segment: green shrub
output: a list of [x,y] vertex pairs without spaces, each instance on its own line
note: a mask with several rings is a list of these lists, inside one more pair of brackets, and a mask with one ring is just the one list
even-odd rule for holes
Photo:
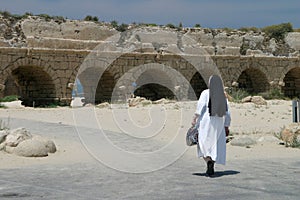
[[294,32],[300,32],[300,28],[296,29],[294,29]]
[[225,27],[221,29],[227,33],[231,33],[230,32],[234,31],[234,29],[226,27]]
[[266,33],[270,38],[273,38],[277,40],[278,41],[283,40],[287,32],[293,32],[293,28],[291,23],[283,23],[281,24],[268,26],[263,28],[262,31]]
[[99,20],[100,19],[96,16],[92,17],[94,16],[88,15],[84,18],[84,21],[91,21],[98,22]]
[[158,25],[154,23],[148,23],[150,24],[146,24],[146,26],[152,27],[156,27]]
[[241,102],[242,99],[246,97],[251,95],[250,93],[243,89],[236,88],[232,88],[228,93],[233,99],[234,102]]
[[91,15],[87,15],[84,19],[86,21],[92,21],[92,17],[93,18]]
[[126,31],[127,29],[128,31],[128,25],[123,23],[119,26],[117,26],[116,30],[122,32]]
[[4,18],[8,18],[12,16],[13,15],[9,12],[5,10],[6,11],[0,11],[0,13]]
[[118,22],[116,20],[112,20],[114,21],[111,21],[111,24],[113,28],[117,28],[118,26]]
[[52,17],[47,14],[39,14],[38,16],[45,19],[45,21],[52,21],[50,20],[54,18]]
[[263,97],[263,98],[267,100],[276,99],[286,99],[286,98],[282,92],[279,88],[272,88],[274,89],[270,89],[269,91],[262,93],[257,94],[261,96]]
[[174,26],[176,25],[174,25],[170,23],[165,26],[173,29],[177,28]]
[[195,24],[194,27],[196,28],[200,28],[202,26],[199,24]]
[[256,27],[242,27],[238,29],[239,31],[248,32],[252,31],[256,33],[261,31],[260,30],[260,29]]
[[12,96],[7,96],[3,98],[0,98],[0,102],[10,102],[18,100],[19,96],[15,95],[10,95]]

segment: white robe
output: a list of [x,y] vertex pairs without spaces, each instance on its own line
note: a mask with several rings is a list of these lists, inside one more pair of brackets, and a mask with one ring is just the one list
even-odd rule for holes
[[205,157],[210,156],[217,164],[221,164],[225,165],[226,159],[226,141],[225,126],[229,127],[231,119],[229,109],[224,117],[212,116],[209,115],[208,105],[209,99],[209,90],[207,89],[201,93],[197,106],[196,114],[200,115],[199,116],[198,123],[198,132],[199,132],[197,149],[198,157]]

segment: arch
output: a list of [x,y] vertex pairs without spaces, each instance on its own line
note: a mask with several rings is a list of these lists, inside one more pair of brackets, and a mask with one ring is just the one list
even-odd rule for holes
[[175,97],[174,93],[171,90],[164,86],[154,83],[149,83],[151,84],[147,84],[140,87],[135,90],[134,95],[137,96],[143,97],[152,101],[155,101],[164,98],[170,99],[174,99]]
[[[190,81],[191,88],[190,86],[189,91],[189,99],[191,100],[195,100],[199,99],[200,95],[203,90],[207,89],[207,85],[202,77],[199,72],[196,72],[193,76],[191,80]],[[194,99],[195,97],[196,94],[196,99]],[[194,92],[195,94],[195,95],[193,94]]]
[[263,92],[266,92],[269,88],[269,84],[268,80],[266,76],[263,72],[258,69],[253,68],[249,68],[245,70],[244,70],[238,78],[238,87],[245,90],[249,93],[251,94],[255,94]]
[[106,70],[102,75],[98,83],[95,96],[95,103],[108,102],[112,101],[111,100],[112,95],[114,87],[116,82],[112,73],[111,72]]
[[282,88],[282,92],[283,92],[285,96],[292,98],[296,97],[299,98],[300,96],[300,68],[298,67],[297,67],[289,70],[286,74],[283,80],[284,84],[284,85]]
[[174,90],[175,84],[172,80],[170,76],[164,71],[157,68],[155,69],[149,69],[139,75],[138,79],[136,81],[137,88],[134,92],[135,95],[138,96],[144,97],[152,101],[162,99],[160,98],[165,98],[174,99],[175,95],[172,90]]
[[26,106],[43,106],[48,105],[54,103],[58,100],[56,94],[56,90],[55,85],[50,75],[41,68],[42,67],[24,65],[14,69],[11,73],[9,77],[7,77],[5,84],[6,86],[4,92],[4,96],[13,95],[18,95],[22,101],[22,104]]
[[[14,79],[13,72],[19,68],[22,67],[31,67],[34,69],[40,70],[42,71],[49,76],[55,88],[55,95],[58,100],[65,98],[62,92],[63,91],[60,78],[58,77],[56,72],[52,69],[54,68],[49,63],[49,61],[45,61],[39,58],[33,58],[26,57],[22,58],[17,59],[12,63],[6,66],[0,74],[4,78],[0,79],[1,83],[0,84],[5,84],[3,85],[10,84],[14,84]],[[5,94],[3,90],[1,96],[6,96],[4,95],[8,93],[6,90]],[[33,69],[32,74],[36,73]]]

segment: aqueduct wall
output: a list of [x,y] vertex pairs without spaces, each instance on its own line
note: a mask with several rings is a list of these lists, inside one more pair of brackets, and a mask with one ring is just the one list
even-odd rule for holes
[[[34,101],[36,105],[52,102],[59,102],[63,104],[69,104],[72,98],[72,85],[84,60],[91,51],[89,50],[66,50],[44,49],[14,48],[0,48],[0,71],[1,97],[8,95],[19,95],[27,105],[31,105]],[[216,55],[211,57],[221,74],[225,86],[230,87],[236,82],[241,86],[252,92],[262,92],[266,91],[272,87],[279,87],[287,96],[294,97],[299,97],[300,93],[300,61],[299,57],[277,57],[233,56],[220,56]],[[132,69],[141,66],[138,77],[144,74],[150,76],[154,79],[159,76],[166,80],[166,84],[170,84],[170,88],[182,83],[164,67],[159,68],[158,66],[166,66],[170,67],[181,74],[192,86],[198,96],[206,86],[202,75],[185,59],[177,55],[168,54],[160,55],[156,53],[145,53],[131,52],[116,58],[103,73],[102,77],[84,77],[84,72],[79,77],[84,87],[84,91],[88,94],[95,93],[96,103],[110,100],[113,91],[121,77]],[[156,94],[149,94],[148,98],[159,98],[163,96]],[[126,87],[131,87],[131,81],[127,81],[118,84],[127,84]],[[160,88],[162,93],[166,93],[167,89]],[[95,80],[97,87],[89,88],[90,85],[95,85]],[[88,102],[90,97],[86,96]],[[186,86],[181,85],[183,89]]]
[[69,104],[72,98],[72,90],[77,77],[83,86],[86,101],[95,103],[109,101],[113,98],[131,93],[153,99],[158,99],[164,97],[182,99],[196,99],[205,88],[208,77],[213,73],[221,74],[225,86],[243,88],[251,93],[258,93],[267,91],[273,87],[281,89],[287,97],[300,97],[300,33],[288,33],[282,41],[278,42],[274,38],[270,38],[262,32],[243,32],[235,30],[228,32],[218,29],[202,28],[198,29],[190,28],[180,30],[170,29],[166,27],[132,27],[129,31],[120,33],[108,24],[74,20],[50,21],[33,15],[20,20],[0,16],[0,97],[11,95],[19,95],[25,104],[31,107],[34,103],[36,106],[54,103]]

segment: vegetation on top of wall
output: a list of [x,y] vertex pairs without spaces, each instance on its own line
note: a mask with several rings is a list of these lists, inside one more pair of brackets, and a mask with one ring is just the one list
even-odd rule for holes
[[251,31],[255,33],[261,32],[261,29],[260,29],[256,27],[242,27],[238,29],[239,31],[246,32],[251,32]]
[[29,12],[24,13],[26,14],[21,15],[15,14],[11,14],[10,12],[6,11],[0,11],[0,15],[1,15],[5,18],[15,20],[19,20],[28,18],[30,16],[37,16],[44,19],[46,21],[50,21],[52,20],[58,23],[61,23],[66,21],[65,17],[61,16],[51,16],[47,14],[41,14],[35,15]]
[[291,23],[280,23],[282,24],[267,26],[263,28],[262,27],[262,31],[266,33],[270,38],[273,38],[277,40],[278,41],[283,40],[285,36],[288,32],[293,32],[293,27]]
[[[285,38],[286,33],[295,31],[296,32],[300,32],[300,28],[294,30],[292,25],[289,21],[288,23],[283,23],[275,25],[267,26],[263,28],[251,27],[242,27],[236,30],[238,30],[244,32],[255,32],[253,33],[265,32],[267,36],[271,38],[275,38],[277,41],[281,41]],[[46,21],[50,21],[52,20],[58,23],[60,23],[65,22],[67,18],[66,18],[62,16],[51,16],[47,14],[41,14],[35,15],[29,12],[24,13],[26,14],[20,15],[16,14],[12,14],[8,11],[5,10],[3,11],[0,10],[0,15],[1,15],[5,18],[7,18],[13,20],[19,20],[28,18],[28,16],[37,16],[44,19]],[[123,23],[119,25],[117,21],[114,20],[110,23],[112,27],[121,32],[128,30],[129,26],[128,24]],[[166,27],[179,30],[179,31],[183,29],[183,24],[180,22],[178,26],[175,25],[171,23],[164,25]],[[87,15],[83,20],[88,21],[99,22],[99,18],[96,16]],[[140,24],[133,23],[134,27],[143,26],[158,26],[157,24],[153,23],[138,23]],[[233,31],[237,29],[234,29],[226,27],[219,29],[228,33]],[[194,25],[194,28],[201,28],[201,25],[198,23]]]
[[300,32],[300,28],[296,29],[294,29],[294,32]]
[[83,19],[86,21],[91,21],[98,22],[99,20],[100,19],[96,16],[92,17],[94,16],[88,15]]
[[170,23],[169,23],[165,25],[166,27],[170,28],[175,29],[176,27],[174,24]]

